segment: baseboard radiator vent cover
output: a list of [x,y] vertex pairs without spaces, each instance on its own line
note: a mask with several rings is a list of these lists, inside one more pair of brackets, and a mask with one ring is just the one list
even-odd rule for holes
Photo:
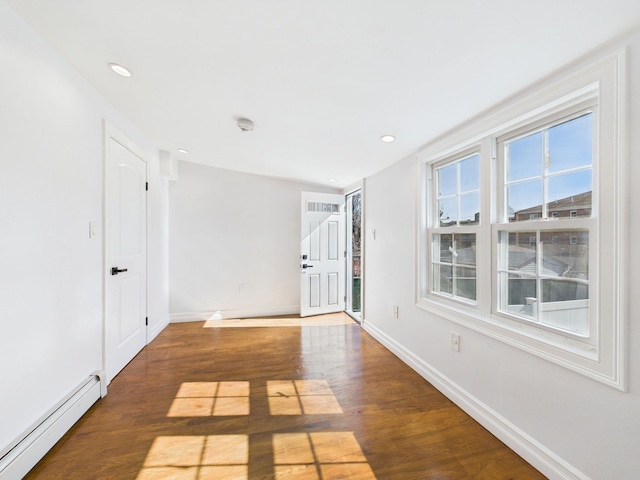
[[101,371],[93,373],[89,378],[75,389],[28,429],[5,450],[0,453],[0,480],[17,480],[23,478],[85,413],[98,399],[106,395],[106,375]]

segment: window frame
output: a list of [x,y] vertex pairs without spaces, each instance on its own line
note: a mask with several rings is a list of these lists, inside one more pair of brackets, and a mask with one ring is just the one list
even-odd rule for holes
[[[495,159],[497,175],[497,198],[494,215],[495,221],[491,224],[492,234],[491,244],[494,254],[492,277],[492,315],[517,321],[549,333],[551,335],[561,335],[561,339],[576,342],[588,351],[597,345],[598,326],[597,317],[598,290],[598,260],[595,248],[589,248],[588,256],[590,271],[588,283],[589,293],[589,306],[588,335],[580,334],[528,320],[523,320],[501,309],[501,301],[500,296],[506,294],[500,286],[498,265],[500,257],[501,242],[499,237],[501,232],[536,232],[536,249],[539,253],[540,246],[537,238],[542,232],[560,230],[585,230],[589,233],[590,245],[593,240],[598,238],[598,207],[597,202],[599,185],[597,179],[599,170],[598,145],[598,97],[588,93],[567,107],[559,106],[520,127],[509,130],[494,138],[496,155]],[[590,167],[592,174],[592,200],[590,217],[573,217],[557,218],[550,215],[544,194],[542,195],[541,214],[527,221],[510,221],[506,205],[508,183],[506,172],[506,144],[539,132],[547,131],[551,128],[581,117],[587,114],[592,114],[592,162]],[[542,189],[544,193],[546,176],[543,170],[540,177]],[[544,276],[538,272],[535,276],[536,280]],[[585,166],[570,171],[586,170]]]
[[[419,170],[417,235],[418,239],[416,305],[424,310],[623,391],[627,389],[626,346],[627,319],[626,312],[627,286],[623,260],[627,251],[626,237],[627,187],[625,174],[627,166],[626,86],[625,82],[626,50],[621,49],[591,64],[573,67],[567,75],[548,79],[517,100],[511,100],[425,147],[416,157]],[[589,233],[589,301],[594,323],[590,324],[591,336],[587,342],[580,336],[528,324],[497,312],[497,234],[503,227],[536,230],[588,229]],[[571,115],[578,117],[580,111],[595,104],[593,125],[595,140],[592,168],[592,218],[550,218],[521,222],[499,222],[503,196],[498,190],[504,186],[500,181],[501,167],[498,160],[498,140]],[[475,149],[480,151],[480,222],[476,236],[476,305],[431,293],[432,234],[436,232],[433,213],[434,167],[468,154]]]
[[[441,263],[434,258],[435,241],[433,239],[434,235],[454,235],[474,234],[476,237],[476,251],[478,251],[478,241],[483,214],[482,209],[482,203],[480,205],[480,215],[479,222],[475,224],[460,225],[460,219],[457,218],[456,225],[444,226],[439,226],[438,204],[437,179],[437,170],[448,165],[458,164],[477,155],[479,156],[479,170],[482,171],[482,165],[480,153],[480,146],[478,145],[451,156],[442,159],[434,164],[430,173],[430,181],[434,187],[430,189],[430,194],[431,198],[430,203],[432,207],[430,214],[430,229],[428,252],[429,264],[427,267],[432,276],[429,282],[429,294],[439,296],[462,304],[477,305],[478,300],[477,263],[477,256],[475,265],[476,273],[476,300],[467,299],[454,293],[450,295],[440,292],[434,291],[433,286],[435,282],[433,279],[433,265],[437,263]],[[457,203],[456,207],[459,215],[459,185],[457,185],[456,199]],[[478,191],[480,195],[480,201],[482,202],[482,183],[480,177]],[[457,176],[459,181],[459,167],[457,167]],[[456,268],[454,262],[452,262],[452,269]]]

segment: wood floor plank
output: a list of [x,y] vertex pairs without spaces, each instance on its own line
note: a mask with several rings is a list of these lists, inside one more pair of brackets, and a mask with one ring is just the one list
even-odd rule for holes
[[37,466],[25,478],[53,480],[180,478],[243,478],[253,480],[283,478],[410,480],[435,479],[538,479],[545,478],[345,316],[334,316],[307,322],[288,320],[278,327],[277,319],[220,324],[225,321],[171,324],[111,382],[108,395],[96,403]]

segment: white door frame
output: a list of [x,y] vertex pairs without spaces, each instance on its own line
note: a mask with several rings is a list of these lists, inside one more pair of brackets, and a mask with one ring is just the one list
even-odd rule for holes
[[[359,186],[345,193],[345,234],[346,238],[345,243],[346,250],[345,263],[345,294],[346,292],[345,312],[355,320],[360,323],[362,322],[363,313],[363,280],[364,236],[363,221],[364,217],[363,213],[363,188]],[[353,242],[352,238],[353,218],[352,212],[348,208],[353,202],[349,200],[356,194],[360,194],[360,199],[361,211],[360,224],[361,236],[360,243],[361,247],[360,258],[360,270],[361,274],[360,293],[360,309],[357,313],[353,311]]]
[[[102,365],[103,371],[107,372],[107,385],[113,380],[108,376],[110,371],[108,367],[111,360],[111,355],[109,342],[110,326],[108,320],[109,281],[111,265],[110,251],[111,245],[109,231],[108,194],[108,183],[109,140],[113,139],[141,159],[146,165],[146,177],[148,182],[149,174],[149,162],[146,155],[141,148],[107,121],[103,119],[103,228],[103,303],[102,307],[103,313],[103,346]],[[145,203],[146,213],[144,234],[145,238],[145,247],[146,256],[144,260],[145,264],[145,311],[148,319],[149,280],[149,250],[148,246],[149,216],[149,203],[148,196],[145,196]],[[149,328],[147,320],[145,335],[145,345],[149,343]]]

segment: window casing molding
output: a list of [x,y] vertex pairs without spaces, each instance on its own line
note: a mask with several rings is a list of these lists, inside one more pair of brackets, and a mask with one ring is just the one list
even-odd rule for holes
[[[627,329],[626,308],[627,289],[624,262],[626,247],[626,126],[625,77],[626,53],[624,49],[542,87],[518,101],[512,101],[425,148],[417,156],[420,171],[417,268],[416,299],[419,307],[449,320],[621,390],[626,390],[626,333]],[[563,229],[587,229],[589,233],[589,263],[594,271],[589,273],[590,310],[589,337],[518,321],[498,311],[497,284],[498,232],[506,229],[523,229],[524,225],[511,226],[501,214],[502,206],[498,141],[559,120],[568,115],[577,116],[587,110],[594,111],[594,138],[592,218],[572,218],[563,221]],[[435,226],[433,203],[433,167],[464,157],[475,151],[480,151],[481,199],[480,222],[476,231],[477,302],[474,304],[431,293],[432,235],[442,229]],[[555,230],[556,217],[522,222],[530,230]]]

